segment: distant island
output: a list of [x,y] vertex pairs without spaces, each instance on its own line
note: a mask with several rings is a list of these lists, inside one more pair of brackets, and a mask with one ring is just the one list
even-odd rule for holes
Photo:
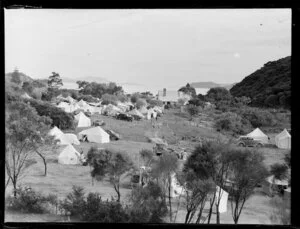
[[228,89],[228,90],[235,84],[220,84],[213,82],[194,82],[190,83],[191,86],[195,88],[209,88],[220,87],[224,87]]

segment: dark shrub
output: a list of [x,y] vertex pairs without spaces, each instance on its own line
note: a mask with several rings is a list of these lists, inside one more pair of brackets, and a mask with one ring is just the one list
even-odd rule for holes
[[48,201],[48,199],[30,188],[25,189],[21,187],[17,190],[17,194],[16,198],[12,197],[11,197],[6,200],[8,204],[7,208],[10,210],[20,211],[26,213],[45,213],[47,212],[46,205]]
[[54,106],[50,104],[45,102],[41,102],[36,100],[30,100],[30,105],[35,108],[39,115],[42,116],[47,116],[51,118],[53,122],[51,123],[55,126],[63,130],[66,129],[74,129],[74,118],[72,114],[67,113],[61,109]]
[[116,106],[118,101],[118,100],[117,96],[109,94],[105,94],[101,97],[102,101],[102,105],[106,105],[111,104]]

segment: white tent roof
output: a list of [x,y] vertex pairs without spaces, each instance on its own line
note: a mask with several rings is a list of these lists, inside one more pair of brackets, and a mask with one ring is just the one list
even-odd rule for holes
[[70,96],[69,95],[66,99],[71,103],[75,102],[77,100],[74,99]]
[[144,115],[139,111],[135,109],[132,110],[127,113],[130,114],[138,116],[142,118],[144,118]]
[[80,145],[80,143],[76,135],[71,133],[66,133],[64,134],[65,136],[71,144]]
[[139,113],[140,112],[143,114],[148,114],[148,109],[147,111],[146,107],[142,107],[139,109]]
[[87,127],[91,126],[91,122],[90,118],[89,118],[86,116],[85,115],[83,112],[81,112],[73,117],[75,117],[75,119],[78,123],[77,127]]
[[66,145],[70,144],[69,140],[68,139],[60,129],[55,126],[55,127],[50,130],[48,134],[51,136],[54,136],[56,140],[58,140],[61,142],[58,144],[62,145]]
[[286,149],[290,149],[291,147],[291,136],[287,130],[285,128],[282,132],[275,136],[275,143],[278,148]]
[[101,127],[97,126],[98,127],[89,128],[91,129],[84,130],[79,133],[78,132],[79,139],[82,139],[83,136],[86,135],[89,142],[102,143],[108,143],[110,141],[110,137],[108,133],[104,131]]
[[31,97],[26,93],[25,93],[21,96],[23,98],[30,99],[33,98]]
[[63,149],[60,153],[58,157],[58,163],[63,164],[79,164],[80,162],[79,158],[80,156],[80,155],[73,146],[69,144],[64,148]]
[[266,179],[269,183],[277,185],[288,186],[288,180],[286,179],[284,180],[274,179],[274,175],[272,175],[267,178]]
[[250,137],[252,137],[254,139],[260,140],[266,143],[268,142],[268,136],[262,132],[259,128],[257,128],[245,136]]

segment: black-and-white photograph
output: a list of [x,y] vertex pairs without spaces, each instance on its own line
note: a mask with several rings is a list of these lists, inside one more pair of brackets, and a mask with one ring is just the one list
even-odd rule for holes
[[5,222],[73,222],[189,224],[267,224],[291,225],[291,199],[291,9],[253,9],[5,9],[5,182]]

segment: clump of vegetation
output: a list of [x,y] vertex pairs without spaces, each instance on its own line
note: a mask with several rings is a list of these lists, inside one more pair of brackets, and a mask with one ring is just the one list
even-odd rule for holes
[[121,195],[120,190],[120,185],[121,175],[127,172],[133,167],[133,163],[130,159],[125,153],[117,152],[112,152],[108,150],[98,150],[92,147],[89,151],[87,155],[87,160],[88,164],[92,167],[91,176],[97,180],[103,180],[104,176],[108,176],[111,184],[112,184],[117,194],[117,202],[120,202]]
[[80,88],[79,93],[86,95],[90,95],[96,98],[100,98],[99,99],[105,94],[109,94],[111,95],[121,93],[123,92],[123,90],[121,86],[117,86],[115,83],[111,82],[107,84],[103,83],[90,82],[84,81],[77,81],[78,87]]
[[135,104],[138,100],[140,98],[140,94],[139,93],[135,93],[131,95],[130,99],[133,104]]
[[49,211],[48,206],[49,202],[50,204],[55,206],[55,196],[53,195],[45,196],[38,192],[37,192],[30,188],[26,188],[20,187],[18,188],[16,197],[10,197],[6,199],[7,207],[7,209],[11,210],[18,211],[25,213],[40,213],[38,214],[50,212]]
[[108,94],[104,94],[102,97],[102,104],[105,105],[111,104],[116,106],[118,102],[118,97],[114,95]]
[[150,100],[147,100],[147,103],[151,106],[153,107],[156,106],[162,107],[163,106],[163,102],[159,100],[152,99],[148,99]]
[[61,109],[54,106],[46,102],[43,102],[35,100],[30,100],[30,105],[36,109],[37,113],[41,116],[46,116],[52,119],[52,125],[56,126],[62,130],[67,129],[74,129],[75,125],[74,124],[74,118],[72,114],[68,113],[67,113]]
[[273,177],[276,179],[282,180],[287,178],[288,176],[288,166],[285,164],[276,163],[272,165],[271,165],[270,169],[270,173],[275,176]]
[[189,95],[194,98],[195,96],[196,98],[196,91],[194,87],[190,86],[190,85],[188,82],[187,85],[183,87],[182,87],[177,91],[182,92]]
[[242,117],[235,113],[231,112],[225,112],[227,113],[222,113],[217,119],[216,117],[215,127],[217,131],[222,131],[231,132],[235,135],[236,134],[244,134],[249,130],[249,126],[242,118]]
[[139,109],[143,107],[146,107],[147,105],[147,103],[145,99],[139,99],[136,101],[136,105],[137,109]]
[[212,88],[207,92],[206,97],[207,100],[213,102],[217,102],[226,100],[229,101],[233,98],[232,97],[230,93],[226,88],[220,87],[215,87],[217,88]]
[[291,57],[289,56],[275,61],[266,63],[263,67],[245,78],[245,79],[233,86],[230,90],[231,94],[237,97],[246,96],[252,99],[251,105],[255,106],[264,107],[279,107],[290,108],[291,88]]

